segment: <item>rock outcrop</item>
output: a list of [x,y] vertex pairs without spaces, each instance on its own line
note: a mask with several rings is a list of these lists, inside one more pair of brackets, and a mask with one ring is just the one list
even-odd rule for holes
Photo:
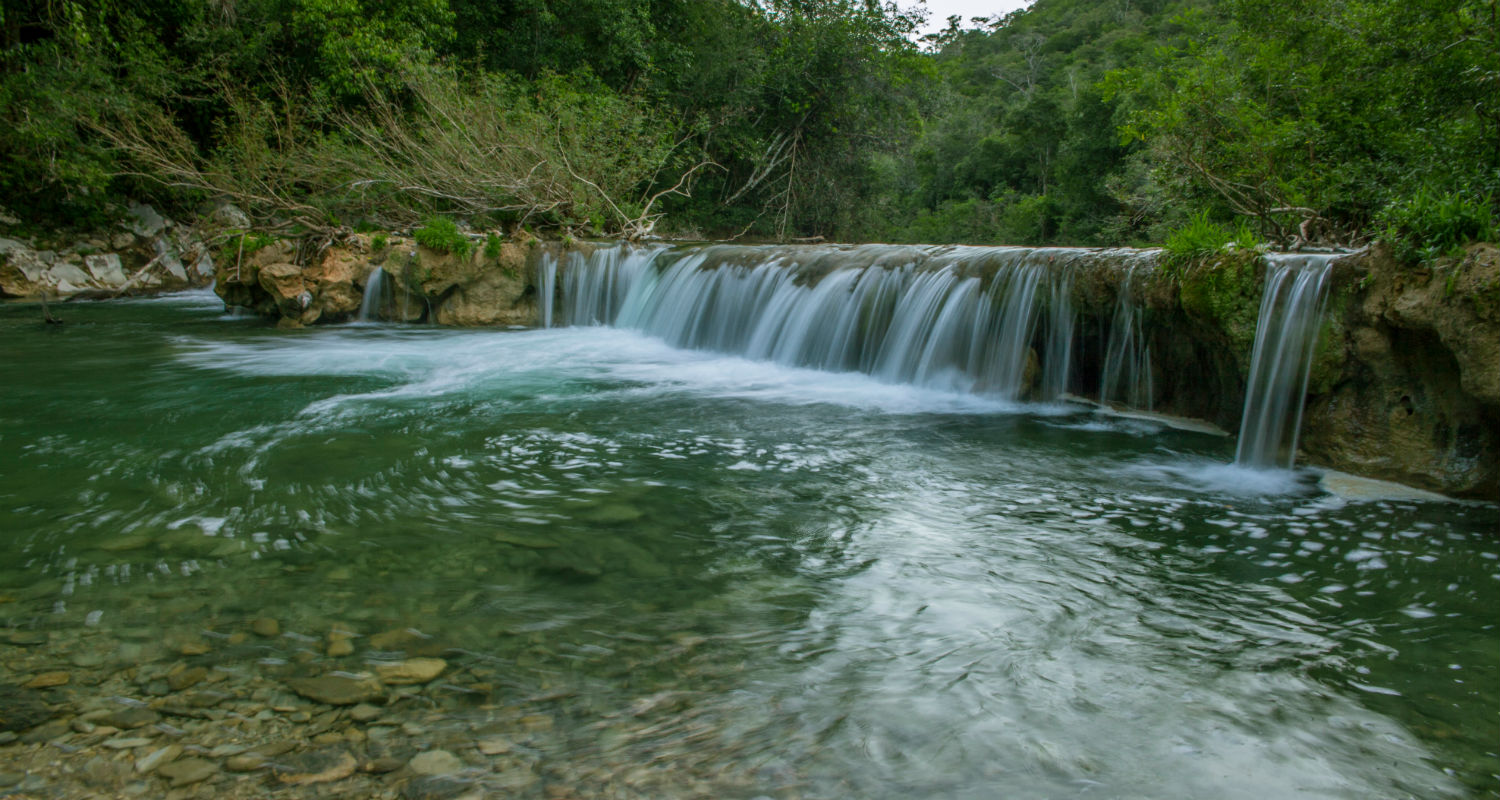
[[215,289],[228,305],[249,308],[288,327],[353,320],[360,311],[366,289],[377,266],[386,277],[376,308],[377,319],[465,326],[528,325],[536,322],[535,291],[530,282],[529,258],[534,240],[507,241],[494,254],[477,247],[465,255],[430,250],[405,237],[373,237],[355,233],[312,254],[301,253],[295,242],[246,238],[251,245],[243,251],[234,243],[220,251]]
[[58,250],[39,248],[32,242],[0,238],[0,297],[21,298],[58,297],[107,297],[131,294],[145,294],[206,286],[213,278],[214,264],[207,244],[196,229],[175,224],[148,206],[135,205],[117,229]]
[[1380,249],[1340,264],[1330,295],[1329,310],[1304,419],[1302,447],[1311,462],[1358,474],[1389,479],[1455,495],[1500,498],[1500,252],[1492,245],[1475,245],[1459,258],[1420,268],[1401,265]]

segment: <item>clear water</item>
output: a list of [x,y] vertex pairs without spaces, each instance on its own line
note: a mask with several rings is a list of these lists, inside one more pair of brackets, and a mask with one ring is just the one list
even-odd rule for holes
[[525,741],[527,757],[577,777],[576,796],[603,795],[601,776],[649,767],[668,777],[656,796],[913,798],[1500,797],[1500,633],[1500,512],[1490,504],[1348,503],[1319,492],[1307,474],[1232,468],[1231,442],[1059,406],[1029,406],[680,349],[621,329],[471,331],[362,325],[287,333],[226,315],[212,296],[63,307],[64,326],[40,326],[35,306],[0,305],[6,384],[0,395],[0,625],[45,630],[113,654],[116,641],[225,634],[269,614],[291,635],[218,651],[225,667],[250,671],[358,669],[365,654],[332,660],[305,643],[338,626],[366,634],[411,627],[441,643],[459,676],[482,677],[487,688],[434,696],[444,724],[465,727],[484,703],[542,703],[554,723]]

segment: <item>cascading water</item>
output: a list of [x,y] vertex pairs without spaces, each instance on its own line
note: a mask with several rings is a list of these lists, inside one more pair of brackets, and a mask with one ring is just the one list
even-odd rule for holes
[[556,302],[556,289],[557,267],[556,260],[549,257],[541,260],[538,264],[537,270],[538,302],[538,322],[542,328],[552,328],[554,307]]
[[384,281],[384,270],[377,265],[368,278],[364,290],[358,320],[363,321],[378,321]]
[[1107,343],[1101,376],[1099,398],[1102,403],[1118,403],[1138,409],[1151,410],[1153,394],[1150,347],[1143,330],[1143,311],[1135,299],[1132,286],[1137,272],[1136,265],[1132,264],[1121,283]]
[[1260,308],[1236,456],[1237,465],[1259,468],[1290,468],[1293,464],[1307,384],[1326,298],[1326,281],[1333,256],[1323,255],[1267,256],[1265,287]]
[[[1098,256],[1097,251],[1017,248],[813,247],[744,247],[719,245],[699,248],[602,248],[589,255],[570,253],[561,275],[564,325],[610,325],[643,331],[676,346],[739,354],[754,359],[831,371],[860,371],[891,382],[1017,399],[1025,395],[1052,401],[1066,390],[1071,367],[1074,313],[1070,299],[1073,274],[1079,263]],[[546,286],[540,304],[549,306]]]

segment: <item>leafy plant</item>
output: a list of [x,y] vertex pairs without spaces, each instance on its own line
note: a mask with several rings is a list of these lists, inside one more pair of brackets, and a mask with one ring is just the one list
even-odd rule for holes
[[1458,250],[1468,243],[1495,239],[1497,232],[1492,200],[1460,192],[1441,193],[1424,187],[1413,195],[1389,204],[1380,214],[1381,236],[1391,246],[1396,257],[1405,261],[1426,263]]
[[436,252],[449,253],[462,257],[466,256],[472,251],[473,245],[469,238],[459,230],[457,224],[449,218],[437,216],[427,218],[425,225],[414,231],[414,237],[420,245]]
[[503,240],[498,234],[492,232],[486,235],[484,250],[484,254],[486,258],[493,260],[499,258],[502,252]]
[[380,232],[374,234],[371,239],[371,247],[373,252],[381,252],[387,247],[388,241],[388,237],[386,233]]
[[1165,262],[1171,267],[1180,267],[1191,261],[1217,253],[1236,239],[1236,232],[1210,220],[1207,211],[1200,211],[1189,218],[1187,224],[1174,230],[1168,235],[1164,244]]

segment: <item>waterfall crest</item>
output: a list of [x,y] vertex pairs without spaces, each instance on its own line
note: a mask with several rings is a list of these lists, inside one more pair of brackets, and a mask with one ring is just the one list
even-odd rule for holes
[[1293,464],[1310,370],[1326,300],[1326,284],[1333,256],[1324,255],[1268,256],[1264,286],[1235,460],[1240,466],[1290,468]]
[[691,248],[617,246],[599,249],[590,254],[570,253],[559,271],[563,325],[606,325],[638,330],[683,348],[702,349],[819,370],[863,372],[888,382],[975,393],[1007,399],[1055,400],[1069,388],[1075,319],[1071,298],[1073,275],[1083,263],[1102,257],[1099,251],[1053,248],[914,247],[885,245],[796,247],[715,245]]

